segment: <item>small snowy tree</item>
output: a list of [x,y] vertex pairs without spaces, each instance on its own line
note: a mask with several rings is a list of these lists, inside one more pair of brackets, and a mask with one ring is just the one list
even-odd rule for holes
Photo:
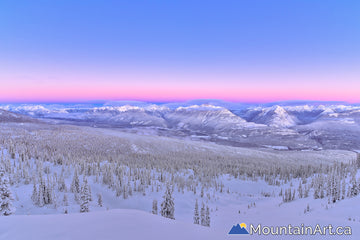
[[33,190],[31,198],[34,204],[37,205],[39,204],[39,196],[38,194],[36,182],[34,180],[33,189]]
[[299,198],[303,198],[303,190],[301,182],[299,182],[298,193]]
[[174,217],[175,206],[174,205],[174,200],[172,196],[172,190],[169,184],[167,187],[165,193],[163,197],[164,199],[162,203],[161,204],[161,215],[164,217],[172,219],[176,219]]
[[202,206],[200,212],[200,221],[202,226],[206,226],[206,221],[205,216],[206,212],[204,203],[202,201]]
[[152,209],[152,213],[156,215],[158,214],[158,203],[156,199],[153,200]]
[[198,201],[196,198],[194,213],[194,224],[200,224],[199,210],[198,207],[199,209],[198,205]]
[[88,185],[89,193],[89,201],[93,201],[91,189],[91,187],[92,186]]
[[63,199],[63,206],[69,206],[67,194],[65,192]]
[[44,196],[44,185],[42,184],[42,180],[40,184],[39,183],[38,199],[38,204],[41,208],[42,207],[45,205]]
[[97,193],[98,200],[97,200],[99,208],[100,207],[104,206],[103,205],[102,195],[99,193],[98,195]]
[[67,190],[66,187],[65,181],[64,179],[63,172],[58,179],[58,190],[61,192],[65,192]]
[[211,227],[210,226],[210,211],[208,206],[206,206],[205,221],[205,226]]
[[341,199],[345,199],[346,195],[346,184],[345,179],[343,179],[342,183],[342,187],[341,191],[342,189]]
[[0,215],[4,215],[7,216],[12,214],[15,212],[15,208],[14,208],[12,203],[13,199],[12,193],[11,193],[9,185],[9,178],[6,176],[5,171],[1,166],[0,169]]
[[358,186],[355,176],[353,176],[350,182],[350,197],[354,197],[358,195]]

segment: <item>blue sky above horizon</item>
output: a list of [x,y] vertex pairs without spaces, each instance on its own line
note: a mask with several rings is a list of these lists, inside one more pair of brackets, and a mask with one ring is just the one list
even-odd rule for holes
[[283,0],[263,1],[129,1],[0,1],[0,101],[29,102],[64,102],[106,100],[123,100],[127,99],[163,102],[205,98],[250,102],[267,102],[289,100],[323,100],[360,102],[360,1],[287,1]]

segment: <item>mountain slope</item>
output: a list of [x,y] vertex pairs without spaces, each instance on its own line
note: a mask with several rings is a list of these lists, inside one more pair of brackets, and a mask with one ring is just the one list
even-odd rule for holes
[[283,107],[277,105],[270,108],[257,108],[253,110],[254,111],[248,113],[249,117],[249,121],[254,122],[260,124],[265,124],[272,127],[285,128],[295,126],[299,122],[296,117],[289,114]]
[[195,105],[187,107],[179,107],[174,111],[167,113],[164,117],[170,126],[178,128],[188,129],[193,130],[204,130],[208,131],[221,130],[229,130],[243,128],[249,125],[255,125],[246,122],[245,120],[238,116],[234,114],[226,108],[210,105]]
[[38,120],[32,118],[25,115],[19,114],[4,110],[0,109],[0,122],[34,122],[38,122]]
[[0,239],[15,240],[35,239],[40,240],[49,240],[78,239],[95,240],[102,239],[106,240],[119,239],[134,239],[132,240],[154,239],[158,240],[165,239],[181,240],[186,239],[193,240],[202,239],[219,239],[223,238],[225,234],[217,232],[209,228],[203,227],[196,225],[168,219],[148,213],[136,210],[123,209],[121,210],[116,210],[78,214],[46,215],[24,215],[20,216],[0,217]]

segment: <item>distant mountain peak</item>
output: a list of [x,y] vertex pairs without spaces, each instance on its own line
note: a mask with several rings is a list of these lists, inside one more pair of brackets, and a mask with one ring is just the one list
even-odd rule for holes
[[37,122],[39,121],[28,116],[11,112],[6,110],[0,109],[0,122],[22,122],[20,123],[27,122]]
[[[290,115],[284,108],[278,105],[277,105],[267,108],[259,108],[261,109],[259,113],[254,116],[252,120],[256,123],[265,124],[269,126],[276,127],[289,127],[294,126],[296,125],[298,121],[295,116]],[[257,111],[259,110],[254,110]]]
[[218,106],[216,106],[208,104],[202,104],[200,105],[193,105],[185,107],[179,107],[175,110],[177,111],[190,110],[204,110],[208,111],[215,110],[225,109],[225,108]]

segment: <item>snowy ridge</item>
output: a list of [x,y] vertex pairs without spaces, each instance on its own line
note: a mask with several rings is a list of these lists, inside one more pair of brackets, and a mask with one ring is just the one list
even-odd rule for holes
[[[249,105],[244,109],[245,105],[235,104],[212,100],[199,100],[182,103],[157,104],[142,102],[130,101],[108,102],[100,106],[96,106],[89,104],[75,104],[59,105],[41,104],[1,105],[0,108],[6,110],[39,118],[48,118],[74,120],[99,121],[110,124],[120,121],[122,125],[143,126],[172,126],[175,120],[177,126],[186,126],[193,123],[198,127],[198,124],[218,121],[218,124],[222,125],[226,124],[229,129],[251,126],[260,127],[260,125],[266,125],[270,127],[283,129],[290,128],[301,125],[309,124],[320,121],[330,121],[339,120],[339,122],[349,122],[350,117],[354,123],[359,122],[360,116],[360,106],[355,105],[333,104],[321,104],[285,105],[263,106]],[[193,120],[186,120],[189,118]]]
[[250,121],[261,124],[265,124],[272,127],[285,128],[294,126],[299,122],[296,118],[296,117],[289,114],[283,107],[277,105],[269,108],[256,108],[252,110],[255,114],[251,117]]
[[118,112],[120,113],[130,111],[144,111],[144,108],[138,107],[139,106],[123,105],[125,106],[114,107],[110,106],[106,106],[92,109],[93,112]]
[[24,115],[19,114],[4,110],[0,109],[0,123],[3,122],[22,122],[20,123],[29,122],[36,122],[38,121],[34,119]]
[[201,105],[193,105],[186,107],[179,107],[175,110],[178,111],[190,111],[194,110],[205,111],[210,111],[214,110],[225,109],[225,108],[217,106],[207,104],[203,104]]

